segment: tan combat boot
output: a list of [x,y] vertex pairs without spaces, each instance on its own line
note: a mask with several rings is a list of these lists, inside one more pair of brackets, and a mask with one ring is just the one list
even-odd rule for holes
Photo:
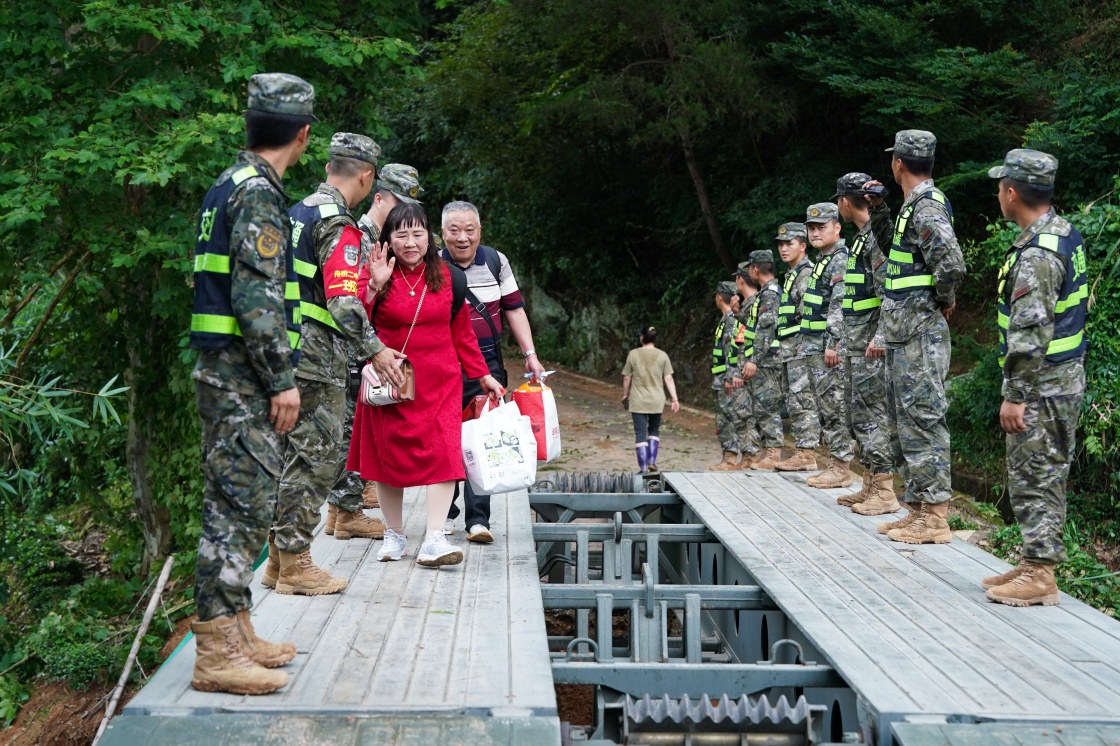
[[324,529],[324,533],[328,535],[334,535],[336,529],[338,508],[333,504],[328,503],[328,511]]
[[753,454],[746,452],[742,452],[740,460],[736,467],[738,470],[750,470],[754,464],[762,458],[762,452]]
[[275,546],[274,539],[270,532],[268,543],[268,553],[265,570],[261,581],[263,586],[275,589],[280,570],[278,555],[278,551]]
[[265,694],[279,689],[289,683],[286,672],[270,670],[256,663],[247,656],[242,647],[242,634],[236,617],[229,616],[216,618],[206,622],[192,621],[192,630],[195,636],[197,653],[191,685],[195,690],[207,692],[226,692],[243,695],[256,695]]
[[897,500],[894,490],[894,476],[891,472],[881,474],[869,475],[864,479],[871,484],[868,498],[864,501],[853,506],[852,510],[858,514],[870,516],[894,513],[900,510],[901,506]]
[[379,502],[375,482],[371,481],[366,483],[362,495],[363,498],[362,507],[366,509],[379,508]]
[[380,519],[372,519],[368,517],[360,509],[353,512],[339,510],[335,527],[335,538],[341,540],[348,540],[352,538],[383,539],[386,527]]
[[920,513],[920,503],[907,503],[903,506],[908,510],[907,515],[897,521],[878,524],[876,529],[879,534],[887,535],[891,530],[909,527],[918,517]]
[[841,506],[849,507],[862,502],[868,499],[872,482],[871,475],[865,472],[861,485],[860,491],[856,493],[849,493],[839,496],[836,501]]
[[1054,606],[1059,603],[1059,591],[1054,580],[1054,566],[1024,560],[1021,566],[1022,570],[1012,581],[990,588],[985,595],[989,600],[1012,606],[1023,607],[1034,605]]
[[297,651],[295,645],[290,642],[273,643],[256,636],[248,610],[243,610],[236,613],[236,618],[241,636],[241,647],[244,654],[257,664],[268,668],[272,668],[288,664],[295,656]]
[[775,469],[782,471],[817,471],[818,469],[815,452],[811,449],[805,448],[798,448],[790,458],[775,464]]
[[732,470],[737,468],[736,455],[734,452],[724,451],[722,461],[715,465],[708,467],[708,470],[721,471],[725,471]]
[[1009,571],[999,575],[986,577],[981,580],[981,589],[988,590],[991,588],[1009,583],[1019,576],[1026,568],[1026,561],[1021,559],[1020,563]]
[[330,594],[342,591],[348,586],[348,580],[333,577],[313,563],[309,549],[300,554],[279,551],[280,573],[276,591],[281,594],[318,595]]
[[775,466],[781,459],[781,448],[766,448],[759,454],[759,459],[751,464],[749,468],[759,470],[773,470]]
[[819,489],[831,489],[851,486],[853,479],[849,461],[843,461],[831,456],[828,468],[823,472],[807,479],[808,485]]
[[937,544],[948,543],[952,541],[952,534],[947,522],[948,502],[936,504],[922,503],[916,520],[907,527],[890,530],[887,535],[890,540],[911,544]]

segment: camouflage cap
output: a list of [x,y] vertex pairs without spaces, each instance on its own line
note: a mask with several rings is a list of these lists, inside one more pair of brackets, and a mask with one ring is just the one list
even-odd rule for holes
[[1056,157],[1044,152],[1028,149],[1013,149],[1006,154],[1003,165],[995,167],[989,170],[989,177],[999,179],[1006,177],[1022,182],[1037,185],[1054,185],[1059,162]]
[[812,223],[826,223],[831,220],[835,220],[839,221],[839,212],[836,204],[829,202],[813,204],[807,208],[805,221],[807,224]]
[[376,168],[381,151],[380,146],[370,138],[364,135],[341,132],[337,132],[332,135],[329,152],[331,156],[340,156],[360,160],[370,164]]
[[873,180],[871,176],[865,173],[859,172],[850,172],[839,178],[836,184],[836,192],[831,199],[835,199],[841,196],[859,195],[864,194],[863,185]]
[[936,138],[932,132],[917,130],[903,130],[896,133],[894,147],[886,149],[886,152],[893,152],[897,155],[918,158],[931,158],[935,156]]
[[724,294],[733,295],[737,294],[738,291],[736,286],[733,282],[724,280],[717,283],[716,292]]
[[731,273],[733,277],[738,277],[749,278],[749,273],[750,261],[745,261],[739,263],[735,272]]
[[384,166],[380,171],[377,187],[388,191],[392,193],[403,202],[417,204],[421,203],[415,198],[425,190],[419,185],[417,170],[408,165],[395,163],[391,163]]
[[795,238],[806,239],[807,235],[806,227],[803,223],[795,222],[790,222],[782,224],[779,228],[775,240],[779,241],[787,241]]
[[774,264],[774,258],[773,251],[769,249],[761,249],[750,252],[748,265],[766,264],[767,263]]
[[318,122],[313,112],[314,90],[313,86],[297,76],[284,73],[261,73],[251,76],[248,85],[248,110],[307,117]]

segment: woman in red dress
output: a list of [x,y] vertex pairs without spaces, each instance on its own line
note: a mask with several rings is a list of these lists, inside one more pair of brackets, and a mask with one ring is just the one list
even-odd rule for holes
[[489,372],[471,327],[469,311],[464,308],[452,318],[452,270],[440,258],[423,208],[417,204],[400,204],[388,214],[382,233],[390,242],[374,246],[368,284],[361,296],[381,341],[391,349],[400,350],[413,366],[416,399],[386,406],[357,405],[347,469],[360,472],[363,479],[375,481],[387,528],[378,560],[399,560],[407,551],[402,518],[403,489],[407,487],[426,486],[427,531],[417,557],[418,564],[435,567],[461,563],[463,551],[448,542],[442,530],[456,482],[464,478],[461,448],[462,367],[468,377],[479,378],[482,390],[500,398],[505,391]]

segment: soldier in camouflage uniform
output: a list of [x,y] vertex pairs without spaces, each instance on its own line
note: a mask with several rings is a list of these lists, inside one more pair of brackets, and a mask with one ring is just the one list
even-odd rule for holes
[[782,295],[781,287],[774,276],[774,259],[772,250],[755,250],[749,255],[748,268],[751,278],[760,288],[755,305],[756,315],[753,319],[753,328],[748,323],[747,332],[750,345],[744,356],[742,377],[751,384],[754,399],[753,408],[762,451],[758,460],[751,464],[752,469],[771,470],[780,459],[783,434],[780,413],[783,371],[777,334],[779,311]]
[[840,496],[836,502],[864,515],[878,515],[896,512],[901,508],[894,493],[893,456],[890,443],[895,439],[893,423],[888,414],[888,388],[885,367],[885,344],[876,340],[887,261],[882,249],[892,239],[890,212],[882,197],[869,193],[867,187],[882,186],[865,173],[854,172],[843,175],[837,182],[836,198],[841,217],[858,228],[849,256],[845,277],[845,291],[843,305],[843,335],[839,351],[847,363],[846,389],[849,409],[848,416],[850,431],[859,445],[859,457],[864,469],[863,489],[860,493]]
[[288,246],[289,224],[281,181],[286,169],[297,163],[307,146],[315,91],[305,81],[287,74],[257,74],[248,81],[247,147],[208,191],[200,214],[194,264],[194,301],[189,342],[199,353],[193,376],[202,428],[201,454],[205,485],[195,590],[198,620],[192,623],[197,652],[191,687],[199,690],[261,695],[287,685],[287,674],[269,669],[289,662],[297,652],[291,643],[271,643],[256,637],[249,615],[253,562],[265,544],[273,514],[287,434],[295,424],[301,401],[292,370],[298,361],[300,333],[298,287]]
[[[338,132],[332,137],[326,182],[288,211],[292,226],[291,242],[300,279],[304,328],[302,359],[296,373],[301,393],[300,421],[289,436],[274,525],[275,560],[270,560],[262,582],[284,594],[317,595],[342,591],[348,582],[331,576],[314,564],[310,555],[312,533],[322,506],[345,467],[343,425],[350,353],[364,359],[381,359],[383,366],[395,357],[376,337],[358,295],[359,267],[363,254],[363,235],[349,209],[364,200],[373,188],[379,148],[368,136]],[[359,494],[350,494],[329,505],[328,524],[336,538],[381,538],[385,525],[364,515]]]
[[946,419],[948,404],[944,386],[950,360],[951,346],[947,320],[955,307],[955,293],[966,272],[962,254],[953,230],[951,208],[944,194],[934,186],[932,176],[936,139],[931,132],[906,129],[896,134],[892,163],[893,176],[905,192],[904,202],[897,218],[889,256],[879,325],[887,345],[887,370],[890,383],[889,408],[896,428],[895,461],[906,460],[907,496],[921,504],[901,521],[880,525],[891,540],[909,543],[947,543],[952,539],[947,520],[948,502],[951,496],[950,439]]
[[740,450],[732,407],[733,381],[737,372],[739,346],[735,342],[740,325],[731,309],[731,298],[736,295],[735,285],[728,281],[721,281],[717,286],[714,298],[716,306],[722,315],[715,331],[711,370],[713,377],[712,388],[716,395],[716,418],[717,432],[723,453],[722,460],[708,469],[712,470],[731,470],[736,468]]
[[776,469],[784,471],[812,471],[818,469],[814,449],[820,445],[820,422],[813,390],[808,355],[801,349],[801,323],[804,311],[804,298],[814,265],[807,257],[806,228],[803,223],[787,223],[780,226],[776,239],[782,259],[789,267],[782,289],[783,293],[780,307],[777,332],[780,344],[780,352],[784,366],[784,393],[796,450],[793,456],[774,465]]
[[1003,165],[990,170],[990,177],[999,179],[999,200],[1004,217],[1016,223],[1023,231],[1008,250],[997,287],[1004,400],[999,419],[1006,434],[1008,485],[1012,506],[1023,536],[1022,560],[1011,572],[982,580],[988,599],[1013,606],[1056,605],[1060,597],[1054,578],[1054,566],[1068,560],[1062,539],[1066,510],[1066,483],[1075,448],[1076,427],[1085,390],[1085,329],[1088,299],[1086,253],[1080,232],[1050,207],[1058,164],[1055,157],[1038,151],[1021,149],[1008,152]]
[[850,434],[847,420],[848,410],[845,392],[846,372],[845,357],[840,354],[843,326],[844,277],[848,258],[847,246],[841,236],[841,225],[836,204],[828,202],[808,206],[806,216],[806,228],[811,245],[821,252],[810,278],[803,301],[804,312],[801,323],[800,341],[801,351],[809,362],[814,397],[818,407],[822,433],[830,456],[829,466],[823,473],[807,478],[808,486],[825,489],[851,486],[853,481],[849,463],[854,455],[854,442]]
[[741,456],[738,468],[749,469],[752,463],[757,460],[761,453],[760,441],[757,426],[758,413],[754,406],[753,384],[743,377],[742,369],[753,352],[754,327],[756,323],[759,286],[750,278],[748,261],[739,264],[733,278],[739,296],[744,299],[736,314],[739,324],[736,342],[740,348],[739,365],[733,380],[732,407]]
[[[414,198],[423,191],[418,182],[418,175],[415,169],[405,164],[389,163],[379,170],[376,187],[369,210],[358,220],[358,226],[362,233],[362,255],[361,266],[365,267],[370,260],[370,247],[379,240],[381,229],[389,212],[399,204],[419,202]],[[329,503],[338,506],[350,506],[360,503],[363,508],[378,508],[375,483],[371,481],[364,484],[359,475],[344,468],[330,493]],[[357,385],[355,380],[347,388],[345,418],[343,422],[343,438],[342,453],[348,453],[351,439],[357,399]],[[365,361],[357,350],[351,350],[349,357],[349,370],[355,373],[359,372]],[[335,533],[330,513],[324,531],[329,534]]]

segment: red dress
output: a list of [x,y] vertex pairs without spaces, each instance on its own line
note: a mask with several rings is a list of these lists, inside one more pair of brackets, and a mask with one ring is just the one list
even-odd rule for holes
[[[363,478],[402,488],[465,479],[461,451],[462,378],[460,365],[470,379],[490,374],[470,324],[469,308],[465,307],[451,320],[452,286],[448,267],[442,266],[443,282],[438,293],[429,288],[405,351],[414,367],[417,399],[380,407],[357,404],[347,468],[360,473]],[[377,316],[371,319],[380,340],[391,349],[402,349],[424,288],[423,263],[412,272],[397,264],[390,287],[377,308]],[[416,296],[409,296],[409,284],[415,286]]]

